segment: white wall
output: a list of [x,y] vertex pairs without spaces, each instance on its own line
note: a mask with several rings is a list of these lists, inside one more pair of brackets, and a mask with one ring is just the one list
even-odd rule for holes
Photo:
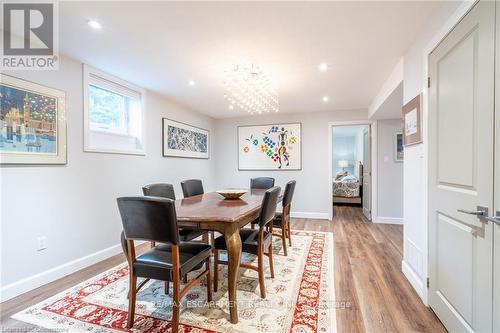
[[401,119],[395,119],[391,120],[379,120],[376,122],[377,130],[377,162],[377,207],[376,211],[377,215],[374,219],[374,222],[389,223],[402,223],[403,213],[403,163],[399,162],[395,162],[394,145],[394,137],[396,132],[401,131],[402,126]]
[[427,182],[427,145],[426,87],[427,67],[426,60],[429,53],[453,26],[464,13],[471,2],[445,2],[441,11],[436,13],[431,19],[424,30],[415,41],[404,57],[404,105],[420,93],[424,92],[423,109],[423,144],[405,147],[404,182],[404,243],[403,271],[412,285],[425,303],[427,303],[427,290],[426,286],[427,270]]
[[332,173],[334,176],[341,172],[342,168],[337,165],[340,160],[346,160],[349,162],[349,166],[343,169],[346,171],[351,175],[358,176],[355,172],[355,167],[357,164],[357,144],[355,136],[336,136],[335,133],[335,126],[333,129],[333,146]]
[[[342,168],[338,167],[339,160],[349,160],[349,167],[344,168],[349,174],[358,177],[359,175],[359,162],[363,163],[363,132],[367,127],[367,125],[356,125],[352,126],[334,126],[332,129],[332,176],[335,177],[338,173],[342,171]],[[346,134],[346,129],[348,130]]]
[[[381,119],[380,117],[376,117],[376,113],[380,113],[380,109],[387,100],[390,99],[391,94],[396,90],[403,80],[403,75],[404,65],[403,58],[401,58],[396,65],[391,73],[382,86],[372,102],[368,110],[368,117],[371,119]],[[387,119],[386,117],[382,119]]]
[[[322,218],[328,218],[330,203],[329,190],[331,186],[329,164],[329,122],[355,120],[367,120],[367,110],[352,110],[342,111],[312,113],[278,114],[217,120],[215,126],[215,152],[216,156],[215,175],[217,188],[234,187],[248,187],[250,178],[261,176],[275,177],[277,185],[284,186],[288,180],[295,179],[297,184],[292,210],[296,216],[304,216]],[[281,171],[238,171],[237,126],[244,125],[255,125],[275,123],[285,123],[302,122],[302,170],[298,171],[285,170]]]
[[[154,182],[169,182],[175,184],[177,196],[182,196],[179,181],[188,178],[201,178],[207,190],[214,189],[214,155],[208,160],[162,158],[161,117],[167,117],[207,129],[214,133],[214,120],[181,107],[151,92],[147,92],[146,111],[146,156],[119,155],[83,152],[82,63],[62,57],[59,71],[23,71],[6,73],[11,75],[66,91],[67,102],[68,146],[68,164],[60,166],[4,166],[0,169],[1,181],[1,288],[3,300],[42,284],[121,251],[119,240],[121,224],[115,199],[119,196],[130,194],[140,194],[142,185]],[[47,236],[47,249],[37,253],[37,236]]]

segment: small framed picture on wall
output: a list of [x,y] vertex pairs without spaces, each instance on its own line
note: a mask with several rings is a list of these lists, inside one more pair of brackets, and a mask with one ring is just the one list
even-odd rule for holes
[[404,105],[402,110],[403,122],[403,133],[404,145],[408,146],[417,144],[422,143],[422,128],[421,105],[421,94],[419,94],[405,105]]
[[210,139],[208,130],[200,128],[187,124],[169,119],[163,118],[162,130],[163,134],[163,157],[176,157],[193,158],[208,159],[209,157]]

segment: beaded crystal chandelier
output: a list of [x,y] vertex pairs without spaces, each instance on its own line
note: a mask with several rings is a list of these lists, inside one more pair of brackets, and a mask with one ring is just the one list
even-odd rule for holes
[[229,108],[231,109],[238,108],[246,111],[251,114],[258,113],[279,112],[279,104],[277,95],[275,91],[272,87],[269,79],[257,65],[251,65],[237,65],[231,68],[226,71],[226,80],[224,84],[226,92],[224,96],[230,103]]

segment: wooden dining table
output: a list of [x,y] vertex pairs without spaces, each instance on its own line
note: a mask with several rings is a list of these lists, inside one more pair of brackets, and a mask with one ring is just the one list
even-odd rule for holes
[[207,193],[186,198],[176,200],[176,209],[178,224],[181,227],[186,227],[210,231],[217,231],[224,235],[227,247],[228,257],[228,291],[230,315],[230,321],[234,324],[238,323],[238,318],[236,292],[237,278],[240,261],[242,246],[241,238],[239,232],[241,228],[258,217],[260,210],[264,194],[266,190],[260,189],[252,189],[243,195],[240,199],[232,200],[225,199],[216,192]]

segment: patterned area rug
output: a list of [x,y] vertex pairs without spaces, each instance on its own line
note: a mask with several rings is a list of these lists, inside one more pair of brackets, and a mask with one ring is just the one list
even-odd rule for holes
[[[229,312],[227,292],[227,266],[220,265],[219,290],[213,296],[213,303],[206,303],[206,288],[204,281],[190,290],[182,300],[180,323],[180,332],[291,332],[295,333],[318,332],[335,332],[335,312],[333,266],[333,239],[331,233],[292,231],[293,247],[289,248],[288,257],[282,256],[281,239],[275,238],[273,244],[274,251],[275,279],[270,278],[267,256],[265,258],[267,299],[260,299],[257,272],[245,269],[240,269],[237,288],[239,323],[234,325],[229,322]],[[125,328],[127,313],[128,270],[127,265],[121,265],[99,275],[14,315],[14,319],[26,322],[46,328],[70,332],[119,332],[130,331]],[[171,315],[172,298],[164,293],[165,284],[161,281],[151,281],[140,290],[137,299],[135,324],[132,332],[170,332],[169,322]],[[257,261],[255,256],[243,254],[242,261]]]

